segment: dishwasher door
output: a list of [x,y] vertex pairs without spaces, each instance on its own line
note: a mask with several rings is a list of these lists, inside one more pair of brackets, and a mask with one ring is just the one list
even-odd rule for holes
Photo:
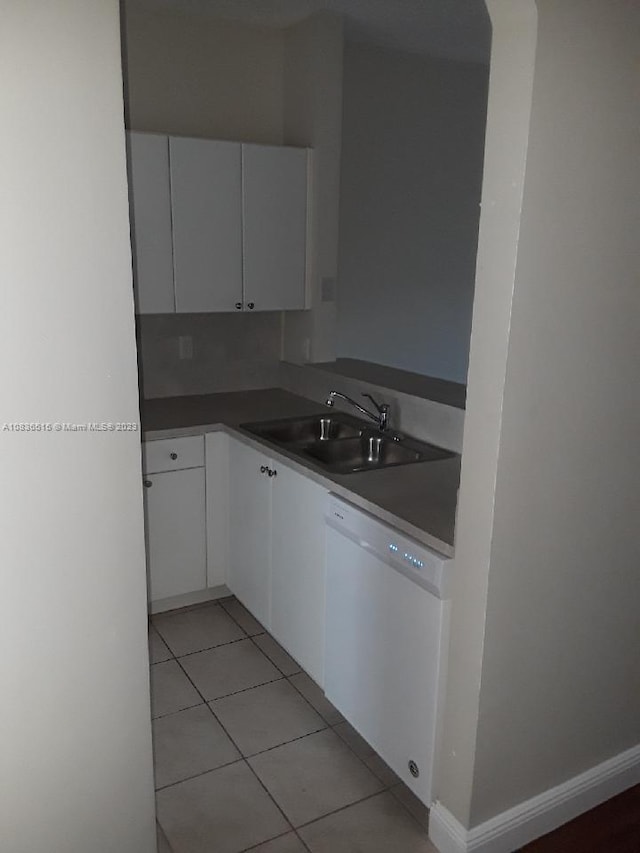
[[433,799],[433,773],[437,734],[438,706],[444,671],[445,637],[448,625],[448,604],[427,588],[434,585],[419,583],[421,569],[432,581],[434,576],[445,577],[448,561],[344,503],[332,498],[327,516],[327,540],[325,692],[328,698],[384,760],[427,806]]

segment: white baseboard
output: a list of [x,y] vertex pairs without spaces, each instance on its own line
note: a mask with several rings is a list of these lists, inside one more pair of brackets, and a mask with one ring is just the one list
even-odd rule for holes
[[218,585],[220,586],[211,587],[191,593],[156,600],[149,603],[148,608],[149,613],[153,615],[165,612],[171,610],[191,606],[231,595],[230,591],[226,585]]
[[468,830],[438,801],[431,807],[429,819],[429,837],[441,853],[509,853],[564,824],[581,814],[640,782],[640,744],[543,793],[520,804],[473,828]]

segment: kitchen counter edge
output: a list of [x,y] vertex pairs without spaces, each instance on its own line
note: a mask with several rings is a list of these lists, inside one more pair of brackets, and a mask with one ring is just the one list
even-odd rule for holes
[[[279,459],[293,469],[326,488],[333,494],[346,500],[383,522],[443,555],[450,558],[454,556],[454,546],[432,534],[428,530],[418,527],[355,491],[348,488],[326,473],[322,473],[293,454],[269,442],[252,435],[239,427],[220,422],[192,426],[161,429],[143,430],[142,435],[143,441],[150,441],[187,436],[202,435],[213,432],[223,432],[251,447]],[[449,461],[420,463],[424,465],[446,465]],[[401,471],[403,466],[388,470]]]

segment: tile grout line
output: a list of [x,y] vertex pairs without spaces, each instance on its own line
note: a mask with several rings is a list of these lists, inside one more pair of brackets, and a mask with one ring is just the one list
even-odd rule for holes
[[[158,819],[157,814],[157,807],[156,810],[156,822],[157,828],[159,828],[162,833],[163,838],[165,843],[169,850],[169,853],[174,853],[173,848],[170,843],[168,839],[167,835]],[[154,795],[154,806],[155,804],[155,793]],[[156,834],[157,837],[157,831]]]
[[[299,673],[295,673],[290,676],[284,676],[289,683],[302,697],[310,706],[324,721],[326,725],[325,729],[321,729],[315,732],[309,734],[314,734],[320,731],[330,730],[334,731],[337,726],[341,725],[345,722],[349,722],[343,718],[340,722],[331,724],[327,719],[318,709],[313,706],[313,704],[291,680],[291,678],[302,673],[308,677],[314,684],[316,684],[306,672],[302,668]],[[367,765],[365,761],[355,750],[349,743],[334,732],[339,739],[363,765],[374,777],[383,787],[383,791],[391,791],[392,785],[386,783]],[[411,814],[408,810],[404,805],[404,804],[398,801],[409,814]],[[417,819],[412,815],[410,816],[418,823]],[[398,782],[402,781],[399,776],[398,778],[397,776]],[[374,755],[378,755],[378,753],[374,751]],[[317,685],[320,690],[323,689]],[[278,667],[274,662],[274,666]],[[395,781],[393,785],[397,784]],[[259,645],[258,647],[256,643],[256,645],[259,650]],[[398,799],[394,797],[394,799]],[[324,696],[324,690],[323,693]]]
[[300,842],[304,848],[308,853],[312,853],[311,849],[300,835],[297,830],[297,829],[294,828],[294,832],[296,837]]
[[[291,676],[285,676],[293,688],[304,698],[326,723],[328,728],[334,728],[335,725],[339,725],[340,723],[331,724],[327,719],[313,704],[296,685],[290,680],[300,674],[306,675],[311,680],[314,685],[316,684],[308,673],[303,670],[299,673],[296,673]],[[320,685],[315,685],[321,690],[323,689],[318,686]],[[339,721],[344,723],[344,720]]]
[[[247,687],[241,689],[230,693],[217,696],[211,699],[204,699],[205,703],[213,702],[232,697],[256,688],[265,686],[269,684],[273,684],[286,679],[285,677],[279,675],[279,677]],[[183,672],[187,673],[183,668]],[[198,691],[201,696],[203,694]],[[175,661],[179,663],[178,659]]]
[[245,848],[237,853],[251,853],[263,845],[283,838],[292,833],[296,836],[302,845],[305,851],[309,851],[311,853],[310,849],[300,837],[294,828],[287,832],[261,842],[248,848]]
[[242,755],[247,761],[270,752],[283,746],[298,742],[299,741],[311,736],[328,730],[326,726],[307,733],[259,751],[248,755]]
[[251,772],[254,776],[260,785],[282,815],[288,826],[295,832],[295,828],[290,820],[282,808],[263,782],[258,775],[247,759],[244,759]]
[[[223,605],[221,605],[224,611],[235,623],[239,627],[246,633],[248,637],[258,636],[267,632],[263,625],[255,619],[249,611],[247,611],[250,615],[262,629],[262,631],[260,631],[255,634],[250,634],[240,623],[227,608]],[[228,599],[224,599],[228,601],[233,600],[238,602],[243,608],[244,606],[234,595]]]
[[[354,748],[334,731],[336,727],[348,721],[344,719],[337,723],[332,724],[328,722],[321,712],[314,708],[314,709],[327,724],[327,729],[333,731],[335,735],[350,751],[361,763],[374,778],[382,785],[384,791],[390,790],[392,786],[384,783],[377,775],[366,763],[362,757],[358,755]],[[291,684],[306,700],[313,707],[312,703],[302,693],[295,684]],[[374,754],[379,755],[375,751],[374,749]],[[398,781],[401,781],[398,776]],[[292,683],[288,677],[289,682]]]
[[[282,837],[292,831],[305,848],[310,850],[299,834],[298,830],[344,810],[373,798],[383,793],[389,793],[407,815],[419,828],[422,833],[427,832],[416,816],[412,814],[408,807],[393,793],[393,788],[403,783],[399,776],[394,784],[386,784],[366,763],[350,744],[334,731],[336,736],[374,777],[383,786],[382,790],[307,822],[295,828],[289,819],[251,765],[248,759],[253,758],[288,744],[292,743],[323,731],[333,731],[338,726],[348,721],[343,719],[336,723],[331,724],[291,680],[296,675],[304,674],[315,684],[309,675],[301,668],[299,672],[286,675],[280,667],[266,654],[254,640],[254,637],[267,635],[277,643],[276,639],[266,630],[258,634],[249,635],[246,631],[227,609],[216,602],[215,606],[222,606],[223,610],[246,636],[240,639],[220,644],[200,651],[206,651],[239,642],[245,639],[250,640],[257,650],[281,673],[281,677],[228,694],[207,701],[180,663],[181,658],[188,657],[199,652],[188,653],[180,658],[174,656],[173,658],[201,698],[203,702],[190,707],[198,707],[202,704],[206,705],[211,713],[240,755],[240,758],[215,768],[157,789],[156,791],[166,790],[182,782],[187,781],[242,761],[246,764],[261,786],[280,812],[291,829],[273,838],[260,842],[252,848],[245,848],[245,852],[270,841]],[[245,756],[222,722],[215,713],[210,703],[270,684],[276,683],[282,680],[286,680],[325,723],[323,728],[309,733],[250,755]],[[153,626],[171,653],[171,648],[157,628]],[[172,715],[170,713],[154,719],[161,719]],[[180,713],[179,710],[171,713]],[[374,755],[379,755],[374,751]]]
[[188,657],[208,651],[242,642],[246,640],[251,640],[251,637],[245,634],[244,636],[235,639],[222,642],[193,651],[186,652],[182,654],[176,653],[169,647],[169,642],[160,635],[171,652],[174,659]]
[[[283,670],[255,641],[255,637],[268,636],[282,649],[284,653],[291,657],[286,650],[277,641],[270,632],[266,631],[261,634],[252,635],[249,638],[254,644],[282,674],[286,679],[304,672],[302,668],[292,673],[286,674]],[[292,658],[296,664],[298,663]]]
[[[149,626],[153,628],[167,647],[173,658],[176,659],[216,648],[223,645],[227,645],[267,633],[263,626],[259,626],[264,630],[251,635],[227,609],[222,602],[225,601],[238,600],[231,596],[229,597],[211,602],[205,602],[179,609],[166,611],[162,613],[154,614],[149,620]],[[159,616],[179,614],[186,614],[209,608],[210,607],[221,608],[223,612],[235,624],[237,628],[243,632],[244,636],[235,640],[228,641],[181,655],[175,653],[163,635],[160,629],[153,620],[153,616]]]
[[[400,785],[389,786],[387,790],[393,796],[396,801],[405,811],[410,818],[417,823],[423,833],[428,834],[428,830],[412,812],[409,808],[394,792],[394,789]],[[419,800],[419,801],[427,811],[427,824],[430,816],[430,809]],[[400,780],[400,784],[408,788],[405,783]],[[408,790],[415,796],[416,796],[409,788]]]
[[[239,753],[239,758],[234,761],[213,769],[214,770],[208,770],[189,778],[190,779],[198,778],[212,772],[237,764],[242,763],[248,768],[249,772],[253,775],[283,818],[288,827],[287,832],[281,835],[287,834],[291,831],[295,832],[295,829],[290,821],[278,803],[262,782],[240,750],[237,744],[223,724],[217,717],[207,702],[204,703],[213,717],[218,723],[227,737]],[[160,789],[155,789],[154,796],[161,790],[163,791],[176,786],[189,780],[185,779],[166,786]],[[273,839],[264,839],[257,846]],[[273,836],[276,838],[281,836]]]
[[293,831],[294,828],[291,822],[278,803],[251,766],[248,760],[243,755],[238,745],[227,729],[214,713],[213,709],[209,707],[210,711],[221,727],[222,729],[239,753],[241,757],[241,759],[266,793],[269,798],[274,804],[284,819],[288,827]]
[[[246,765],[254,776],[260,785],[282,815],[287,824],[288,824],[305,847],[307,846],[300,837],[297,832],[297,830],[290,821],[285,813],[271,793],[263,782],[258,775],[247,759],[243,756],[241,751],[238,745],[234,739],[233,739],[228,731],[221,721],[218,718],[206,699],[205,700],[203,695],[186,672],[182,667],[180,663],[180,659],[176,659],[176,661],[184,673],[187,678],[201,697],[202,697],[204,702],[207,706],[210,712],[219,724],[231,742],[241,755],[241,759]],[[318,731],[325,731],[329,730],[333,728],[323,716],[320,712],[315,709],[309,701],[297,688],[295,684],[291,684],[292,687],[297,690],[297,691],[302,697],[324,721],[327,726],[323,729]],[[262,650],[254,643],[255,647],[263,654]],[[237,692],[244,692],[254,688],[247,688],[242,691]],[[278,665],[273,664],[280,673],[282,671],[276,666]],[[273,681],[267,683],[272,683],[283,679],[276,679]],[[310,735],[305,735],[301,737],[307,737]],[[339,738],[338,734],[334,735]],[[248,639],[253,640],[249,636]],[[299,740],[303,738],[299,738],[295,740]],[[368,769],[370,773],[373,772]],[[231,695],[237,695],[235,694],[228,694]],[[212,771],[205,771],[208,772],[214,772]],[[284,675],[283,678],[287,678]],[[348,744],[344,744],[347,746],[348,748]],[[179,784],[178,782],[173,784]],[[364,799],[370,799],[368,797]],[[255,685],[258,686],[263,686],[261,685]],[[224,697],[218,697],[221,698],[226,698]],[[239,763],[237,762],[231,762],[234,763]],[[333,812],[327,813],[332,814]],[[234,618],[231,616],[232,620]],[[214,699],[210,701],[215,701]],[[204,775],[203,773],[199,775]],[[379,783],[381,781],[378,779]],[[336,811],[343,810],[340,809]],[[289,680],[288,678],[285,680]],[[343,742],[341,738],[341,742]],[[309,733],[312,734],[314,733]],[[225,765],[228,766],[230,765]],[[371,774],[374,775],[376,774]],[[379,793],[381,792],[376,792]],[[260,842],[263,843],[265,842]]]
[[[396,774],[396,781],[389,784],[385,783],[369,766],[363,757],[358,754],[353,746],[336,732],[336,735],[364,765],[375,778],[382,784],[385,791],[391,792],[393,787],[403,783],[401,778]],[[373,752],[373,756],[379,758],[387,766],[382,757],[381,757],[365,739],[365,742]],[[347,719],[333,725],[332,724],[331,729],[334,730],[345,722],[353,728]],[[354,729],[359,736],[364,740],[360,734]],[[401,805],[405,806],[399,801]],[[391,772],[395,773],[392,769]]]
[[[241,757],[240,760],[244,763],[266,793],[284,819],[288,827],[293,830],[294,828],[291,822],[275,799],[255,772],[247,760],[243,755],[238,745],[221,721],[218,718],[206,700],[204,701],[213,717],[218,723],[235,748],[237,749]],[[199,695],[203,696],[186,672],[185,673],[186,676],[193,685]]]
[[293,828],[297,831],[308,827],[323,820],[328,817],[332,816],[373,799],[376,797],[389,792],[385,788],[385,790],[375,792],[352,802],[339,807],[325,814],[319,816],[303,823]]
[[155,789],[156,794],[170,789],[185,782],[191,781],[197,779],[210,773],[218,771],[239,763],[246,759],[240,753],[237,758],[212,768],[196,773],[192,775],[161,786]]
[[193,705],[189,705],[183,708],[163,714],[158,715],[151,718],[152,724],[158,720],[165,719],[171,716],[181,713],[185,711],[190,710],[201,707],[202,704],[206,704],[206,702],[199,702]]

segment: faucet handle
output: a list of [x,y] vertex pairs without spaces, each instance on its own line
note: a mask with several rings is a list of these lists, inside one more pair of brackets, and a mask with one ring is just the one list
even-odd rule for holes
[[389,410],[389,405],[385,403],[378,403],[371,394],[367,393],[363,393],[362,396],[369,399],[373,404],[379,413],[388,412]]

